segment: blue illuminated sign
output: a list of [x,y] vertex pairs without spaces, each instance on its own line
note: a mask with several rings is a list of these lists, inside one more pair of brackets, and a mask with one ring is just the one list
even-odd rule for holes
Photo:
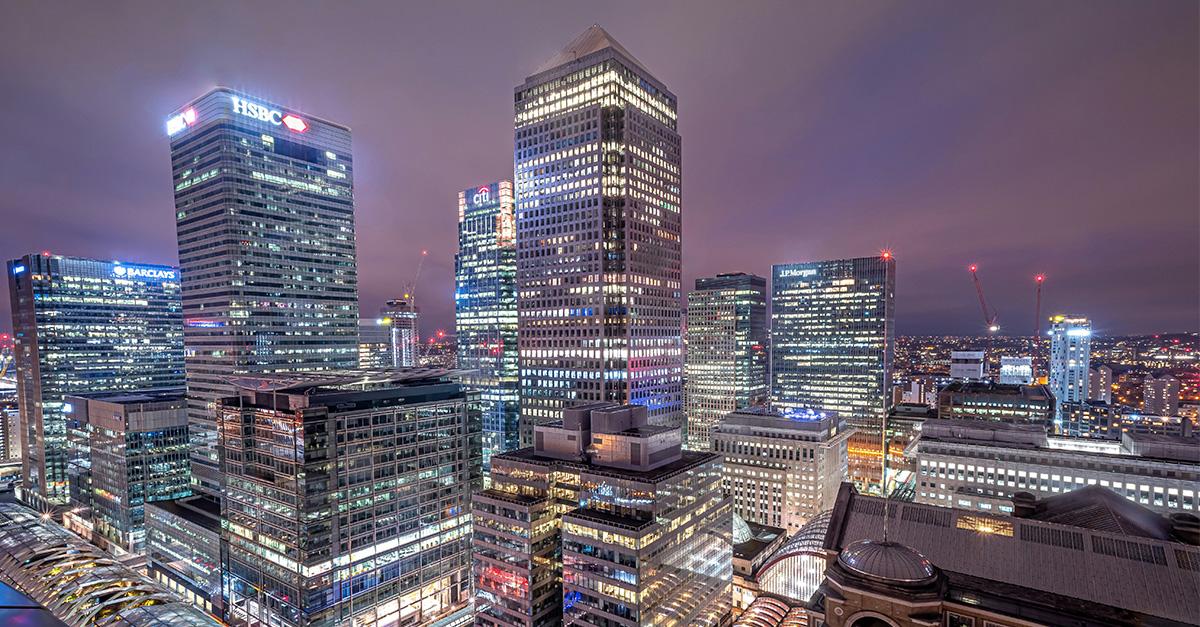
[[130,279],[173,280],[178,279],[178,274],[176,270],[168,268],[140,266],[131,266],[118,264],[113,267],[113,275],[119,278]]
[[14,275],[22,273],[26,270],[26,266],[22,265],[15,265],[13,268],[13,273]]

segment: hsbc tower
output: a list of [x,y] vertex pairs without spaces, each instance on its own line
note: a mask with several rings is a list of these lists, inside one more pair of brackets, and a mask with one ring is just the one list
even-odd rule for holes
[[351,129],[245,93],[218,87],[169,115],[164,126],[170,141],[183,306],[185,357],[194,488],[212,494],[221,490],[214,400],[237,395],[229,379],[242,375],[357,368],[358,308]]

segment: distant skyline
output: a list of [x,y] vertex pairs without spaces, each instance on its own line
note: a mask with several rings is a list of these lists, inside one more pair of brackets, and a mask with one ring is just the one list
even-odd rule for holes
[[[1200,308],[1200,4],[1167,0],[1150,3],[1111,2],[609,3],[269,3],[213,2],[190,6],[144,2],[68,3],[11,2],[0,5],[0,129],[7,144],[0,160],[0,258],[38,253],[177,264],[169,146],[163,127],[168,113],[220,83],[353,127],[361,311],[373,312],[410,282],[423,249],[430,251],[416,292],[426,332],[452,328],[458,190],[512,176],[513,88],[580,32],[598,22],[678,96],[683,152],[684,288],[697,277],[739,271],[768,276],[774,263],[859,257],[890,248],[897,257],[897,327],[900,334],[978,334],[984,325],[966,266],[974,262],[1005,334],[1029,335],[1034,327],[1034,273],[1047,273],[1042,312],[1087,315],[1098,335],[1195,331]],[[7,287],[0,292],[0,329],[11,330]]]

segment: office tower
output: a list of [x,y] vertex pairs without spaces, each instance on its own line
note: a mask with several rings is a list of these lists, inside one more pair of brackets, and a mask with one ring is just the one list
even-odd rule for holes
[[1170,375],[1163,375],[1157,378],[1148,374],[1143,383],[1143,413],[1148,415],[1167,416],[1177,416],[1179,412],[1180,392],[1180,380]]
[[170,146],[184,306],[187,386],[193,450],[193,480],[198,489],[214,493],[220,490],[213,405],[218,398],[235,394],[227,379],[238,375],[357,367],[358,358],[358,312],[351,134],[348,128],[220,86],[179,109],[165,122]]
[[65,505],[69,497],[67,421],[63,412],[65,395],[91,392],[176,387],[183,383],[184,355],[179,270],[173,267],[67,257],[47,254],[25,256],[8,262],[16,373],[21,420],[23,500],[40,505]]
[[75,514],[85,518],[91,540],[115,553],[127,552],[141,554],[145,547],[145,508],[149,503],[180,498],[190,495],[189,442],[187,408],[183,387],[173,389],[83,394],[67,396],[67,417],[84,425],[88,437],[89,461],[88,471],[90,490],[82,512]]
[[712,451],[725,456],[724,491],[732,497],[734,512],[748,522],[784,528],[789,535],[796,533],[809,519],[832,507],[839,485],[847,477],[849,429],[839,417],[816,412],[795,410],[787,416],[762,408],[752,408],[730,413],[715,427],[712,437]]
[[916,449],[919,471],[916,501],[951,507],[1005,512],[1012,511],[1007,502],[1015,492],[1023,491],[1046,496],[1079,489],[1094,483],[1147,507],[1166,514],[1200,512],[1197,494],[1200,477],[1200,438],[1124,432],[1117,441],[1048,436],[1041,426],[1003,423],[994,421],[926,419]]
[[950,361],[950,377],[955,380],[968,381],[979,381],[983,379],[985,374],[985,351],[952,351]]
[[517,272],[522,446],[531,446],[535,425],[558,420],[566,407],[596,401],[647,405],[652,424],[682,425],[681,268],[681,152],[674,95],[602,28],[593,25],[515,89],[515,182],[517,198]]
[[239,395],[218,402],[224,485],[221,534],[227,621],[292,627],[331,625],[449,624],[470,618],[470,495],[482,483],[479,411],[475,396],[447,378],[445,369],[367,370],[251,376],[239,379]]
[[956,382],[942,388],[938,394],[938,419],[978,419],[1020,424],[1037,424],[1049,430],[1053,425],[1055,401],[1045,386],[1024,386],[974,382]]
[[1042,498],[1019,492],[1010,501],[1011,515],[975,512],[863,497],[846,486],[839,498],[823,546],[827,561],[824,580],[813,598],[793,600],[806,612],[798,624],[846,627],[941,625],[956,627],[1006,627],[1022,625],[1189,625],[1200,615],[1200,592],[1195,565],[1200,562],[1200,528],[1194,516],[1164,516],[1125,500],[1099,486]]
[[773,265],[772,296],[772,404],[781,410],[812,409],[839,415],[857,430],[850,443],[850,476],[859,486],[879,485],[882,461],[881,428],[888,406],[894,345],[895,258],[887,251],[876,257]]
[[1057,315],[1050,318],[1052,324],[1049,334],[1051,338],[1051,353],[1049,363],[1049,379],[1050,389],[1056,400],[1055,422],[1061,421],[1061,406],[1065,403],[1077,403],[1086,401],[1088,396],[1091,329],[1091,322],[1086,318],[1075,316]]
[[393,367],[392,360],[392,351],[391,328],[390,324],[385,324],[383,318],[363,318],[359,320],[358,367],[366,369],[389,368]]
[[403,298],[389,300],[380,311],[381,322],[388,330],[390,342],[389,348],[391,360],[390,366],[396,368],[407,368],[419,366],[419,330],[420,312],[409,294]]
[[599,402],[567,409],[561,421],[535,427],[535,446],[492,457],[491,488],[473,496],[476,624],[536,627],[568,623],[623,625],[718,625],[730,611],[732,599],[732,506],[720,488],[723,466],[720,455],[681,450],[681,432],[672,426],[650,426],[647,408]]
[[184,602],[164,586],[158,584],[116,558],[75,535],[44,515],[15,503],[0,503],[0,580],[49,610],[58,620],[40,616],[34,621],[24,620],[14,608],[19,602],[12,590],[5,590],[0,622],[11,627],[97,626],[148,627],[219,627],[220,623]]
[[1006,385],[1029,385],[1033,383],[1033,363],[1031,357],[1017,357],[1001,356],[1000,361],[1000,370],[999,383]]
[[460,191],[458,195],[458,224],[459,246],[455,261],[456,280],[455,305],[457,368],[464,370],[461,382],[480,394],[482,406],[484,468],[489,469],[491,455],[519,448],[519,406],[517,350],[516,240],[513,189],[510,181],[500,181]]
[[1112,392],[1113,372],[1111,368],[1102,364],[1097,367],[1089,369],[1089,382],[1087,400],[1108,403],[1112,403]]
[[193,605],[215,616],[224,616],[221,561],[221,515],[219,499],[213,495],[203,493],[180,499],[147,503],[145,510],[147,574]]
[[696,290],[688,293],[686,310],[685,399],[686,415],[685,446],[691,450],[710,451],[710,432],[729,412],[766,402],[768,394],[766,307],[766,279],[754,275],[736,273],[696,279]]

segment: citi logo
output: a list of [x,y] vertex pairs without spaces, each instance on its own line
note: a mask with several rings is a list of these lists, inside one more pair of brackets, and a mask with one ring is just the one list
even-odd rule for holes
[[481,186],[476,191],[472,198],[472,204],[477,205],[484,203],[489,202],[490,198],[490,188],[487,186]]
[[292,114],[285,114],[277,110],[247,100],[236,96],[231,96],[232,108],[235,113],[278,126],[282,125],[295,132],[305,132],[309,126],[302,119]]

